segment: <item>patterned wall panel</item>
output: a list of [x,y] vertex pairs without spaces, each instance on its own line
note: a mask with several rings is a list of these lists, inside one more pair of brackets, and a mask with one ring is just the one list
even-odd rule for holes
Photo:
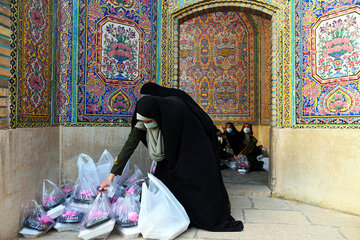
[[[261,0],[257,1],[241,0],[230,1],[222,0],[189,0],[179,1],[165,0],[161,2],[161,21],[159,26],[161,29],[161,43],[159,64],[160,64],[157,80],[163,85],[171,87],[177,87],[183,76],[180,75],[180,52],[178,47],[179,25],[184,18],[188,18],[189,15],[198,15],[202,12],[210,12],[217,8],[234,9],[248,9],[251,11],[256,11],[262,14],[267,14],[271,15],[271,51],[270,55],[271,61],[271,125],[279,127],[293,127],[292,116],[294,110],[292,97],[291,60],[292,62],[291,53],[291,18],[292,14],[291,9],[291,2],[286,0],[279,0],[273,1]],[[195,78],[186,76],[189,90],[195,82]],[[177,1],[178,6],[174,6]]]
[[179,47],[180,51],[180,88],[190,93],[199,104],[212,118],[214,122],[221,123],[230,121],[235,123],[246,122],[257,123],[257,104],[256,100],[257,92],[256,84],[257,80],[256,70],[257,66],[256,59],[256,32],[249,16],[242,12],[222,12],[218,12],[205,14],[187,21],[180,25],[180,43]]
[[53,42],[52,33],[52,16],[53,6],[52,1],[42,0],[31,0],[27,1],[18,1],[18,27],[17,54],[18,60],[17,77],[16,116],[16,126],[38,124],[51,124],[51,119],[52,107],[51,103],[52,85],[52,47]]
[[73,0],[62,0],[57,3],[56,15],[57,19],[56,23],[56,57],[55,61],[56,65],[56,73],[55,77],[56,81],[55,92],[55,108],[54,115],[55,122],[67,123],[72,121],[71,120],[72,115],[71,111],[73,107],[72,100],[72,96],[73,88],[76,88],[72,84],[72,64],[74,61],[72,54],[73,50],[72,44],[73,36]]
[[271,124],[271,110],[272,106],[271,99],[271,89],[272,87],[271,76],[271,20],[255,15],[251,15],[258,29],[258,41],[261,45],[258,47],[259,65],[257,69],[257,73],[259,78],[259,95],[258,97],[260,117],[260,124]]
[[134,110],[140,87],[146,82],[154,80],[153,62],[155,62],[155,46],[153,42],[156,38],[156,32],[152,25],[156,25],[156,8],[152,7],[153,1],[119,0],[80,0],[79,41],[79,67],[78,90],[78,114],[77,118],[79,123],[129,123]]
[[358,124],[360,121],[360,91],[359,87],[360,67],[360,57],[359,53],[360,47],[360,2],[354,0],[342,1],[335,0],[318,4],[314,1],[302,1],[296,5],[297,16],[296,21],[296,25],[297,35],[302,37],[297,43],[296,68],[296,123],[300,125],[309,124],[315,124],[330,125],[334,124],[341,125]]

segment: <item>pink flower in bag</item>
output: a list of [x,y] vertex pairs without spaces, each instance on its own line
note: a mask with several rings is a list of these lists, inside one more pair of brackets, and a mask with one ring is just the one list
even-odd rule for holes
[[72,191],[72,188],[67,188],[62,191],[65,193],[67,193]]
[[37,219],[41,222],[39,223],[49,223],[47,222],[55,223],[53,219],[48,216],[45,215],[40,217]]
[[91,214],[90,215],[91,218],[96,218],[103,215],[109,215],[107,213],[100,210],[96,211]]
[[80,193],[80,195],[83,195],[89,197],[91,196],[91,191],[87,190],[82,190]]
[[129,212],[128,215],[129,220],[132,222],[137,222],[138,220],[139,215],[138,214],[137,212],[133,211],[134,212]]
[[48,197],[44,202],[44,204],[46,204],[51,201],[56,199],[56,197],[52,196],[54,197]]
[[125,192],[129,194],[134,194],[135,193],[135,189],[136,188],[132,187]]
[[68,217],[66,216],[75,217],[76,216],[76,212],[74,211],[68,210],[70,211],[66,211],[63,215],[62,213],[62,217]]

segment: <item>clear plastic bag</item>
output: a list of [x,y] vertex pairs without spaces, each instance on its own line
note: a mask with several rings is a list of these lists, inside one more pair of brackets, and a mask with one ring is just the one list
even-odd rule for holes
[[69,179],[65,181],[60,187],[63,193],[65,194],[66,198],[69,198],[71,195],[73,191],[73,189],[75,185],[75,181]]
[[42,204],[46,211],[55,207],[62,204],[65,200],[65,195],[57,185],[51,181],[47,179],[46,178],[43,182]]
[[54,219],[59,216],[62,212],[64,208],[63,203],[65,202],[66,198],[64,194],[60,188],[54,183],[51,181],[47,179],[46,178],[43,182],[42,203],[42,205],[45,211],[47,211],[47,215],[53,219]]
[[247,173],[249,170],[249,162],[246,156],[241,154],[236,160],[236,168],[238,172],[238,173],[243,174]]
[[230,168],[234,170],[237,168],[237,163],[236,159],[232,158],[230,158],[224,162],[225,165]]
[[84,239],[90,239],[101,238],[105,239],[111,232],[113,229],[115,224],[115,220],[113,215],[108,197],[104,194],[99,193],[94,201],[90,207],[81,224],[80,231],[78,237]]
[[138,166],[136,165],[134,165],[134,169],[135,169],[133,174],[127,179],[123,185],[127,187],[131,185],[137,181],[143,179],[144,177],[142,172]]
[[82,177],[84,178],[78,178],[77,182],[76,183],[72,194],[70,198],[69,203],[70,206],[86,210],[89,208],[91,203],[93,202],[97,195],[97,190],[87,177]]
[[116,202],[112,207],[116,222],[116,226],[124,228],[132,227],[137,226],[140,208],[140,202],[132,195],[128,195],[124,198],[119,198]]
[[[135,193],[133,192],[139,193],[141,190],[141,185],[143,180],[144,182],[144,177],[141,170],[136,166],[138,165],[134,165],[134,173],[129,177],[126,179],[123,178],[123,183],[119,182],[121,181],[118,181],[116,192],[115,194],[117,199],[121,197],[126,197],[124,196],[128,193]],[[129,175],[129,173],[125,171],[125,175]],[[129,169],[126,171],[130,171]],[[137,184],[138,186],[135,185]]]
[[190,222],[189,218],[184,208],[170,191],[161,181],[151,174],[148,174],[149,180],[149,189],[144,182],[143,184],[142,195],[139,216],[138,226],[140,231],[144,238],[159,239],[172,239],[183,233],[187,229]]
[[153,174],[155,173],[157,165],[157,161],[152,161],[152,163],[150,169],[150,173]]
[[24,237],[29,238],[36,238],[43,235],[54,226],[55,222],[53,219],[48,216],[42,206],[38,204],[35,200],[31,200],[24,206],[22,206],[22,211],[20,223],[20,227],[21,229],[19,233],[23,235]]
[[61,215],[56,219],[56,223],[54,227],[58,232],[67,231],[79,231],[80,229],[81,223],[85,215],[85,211],[79,208],[68,206],[66,206]]
[[103,182],[109,175],[112,167],[114,163],[114,159],[112,155],[105,149],[101,156],[99,160],[96,164],[96,167],[98,174],[100,182]]
[[[90,184],[96,189],[100,184],[100,182],[96,166],[93,160],[90,156],[87,155],[82,153],[82,154],[79,155],[77,163],[78,169],[78,179],[87,178]],[[87,162],[85,164],[84,158]]]

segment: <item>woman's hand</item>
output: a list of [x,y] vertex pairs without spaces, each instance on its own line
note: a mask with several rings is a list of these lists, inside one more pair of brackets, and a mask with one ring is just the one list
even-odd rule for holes
[[105,192],[106,190],[105,188],[109,186],[109,185],[113,180],[115,176],[116,175],[111,173],[106,180],[101,183],[99,188],[99,192]]

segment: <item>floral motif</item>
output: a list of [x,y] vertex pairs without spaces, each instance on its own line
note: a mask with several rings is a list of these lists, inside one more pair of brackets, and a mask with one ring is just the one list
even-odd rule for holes
[[322,83],[332,82],[337,81],[334,79],[339,79],[344,81],[351,80],[359,77],[353,76],[358,74],[360,70],[359,66],[357,66],[360,62],[358,51],[360,44],[360,27],[358,22],[360,19],[360,15],[355,11],[346,10],[347,13],[330,19],[331,15],[320,18],[313,28],[313,34],[315,34],[316,39],[316,43],[315,47],[317,51],[312,56],[317,58],[316,66],[313,66],[313,76]]
[[139,44],[139,34],[136,29],[119,23],[111,22],[106,22],[102,27],[103,31],[102,38],[102,46],[103,48],[101,62],[101,71],[105,78],[110,79],[126,81],[131,81],[139,76],[138,64]]
[[352,94],[352,93],[341,87],[337,87],[328,94],[324,99],[326,103],[325,108],[326,109],[328,113],[343,113],[347,112],[353,108],[354,107],[355,99]]
[[30,71],[28,75],[27,73],[26,80],[27,84],[30,90],[30,101],[35,107],[36,108],[41,104],[42,100],[42,96],[46,87],[46,82],[43,77],[42,75],[43,73],[43,69],[38,59],[36,58],[30,65]]
[[35,0],[37,1],[32,1],[32,3],[29,7],[27,13],[28,19],[30,20],[30,24],[31,28],[30,31],[31,35],[37,44],[38,43],[43,39],[43,30],[47,28],[47,22],[45,17],[44,16],[44,9],[43,4],[41,0]]
[[130,105],[128,97],[120,90],[114,94],[110,99],[110,102],[108,106],[111,111],[113,112],[126,111],[129,109],[129,105]]

